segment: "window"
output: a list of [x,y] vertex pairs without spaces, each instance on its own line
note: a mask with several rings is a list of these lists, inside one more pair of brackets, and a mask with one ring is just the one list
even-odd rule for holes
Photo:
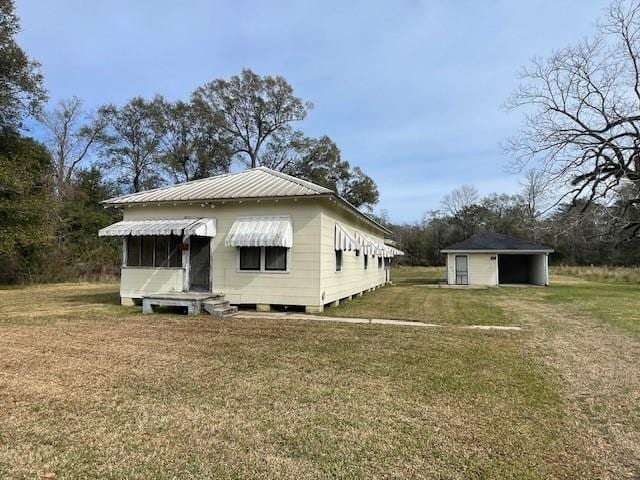
[[378,257],[378,268],[381,269],[383,268],[383,259],[382,257]]
[[261,268],[261,247],[240,247],[240,262],[239,266],[240,270],[259,271]]
[[364,269],[367,270],[368,268],[368,254],[365,254],[364,257]]
[[133,236],[129,236],[127,239],[127,253],[126,266],[140,266],[140,253],[141,237]]
[[169,238],[166,236],[157,236],[155,242],[155,267],[168,267],[168,258]]
[[141,249],[141,266],[154,266],[154,243],[155,237],[151,236],[142,236],[141,239],[142,244]]
[[127,254],[126,265],[136,267],[140,266],[149,267],[182,267],[182,254],[180,247],[182,240],[180,236],[174,235],[170,236],[131,236],[127,237]]
[[355,255],[356,257],[360,256],[360,250],[355,250]]
[[169,239],[169,267],[182,267],[182,251],[180,250],[180,246],[182,243],[182,238],[176,235],[172,235]]
[[239,247],[239,258],[238,267],[239,271],[287,272],[289,262],[289,249],[284,247]]
[[342,271],[342,267],[343,253],[341,250],[336,250],[335,253],[336,268],[336,272],[338,272]]
[[265,247],[265,270],[270,271],[286,271],[287,248],[283,247]]

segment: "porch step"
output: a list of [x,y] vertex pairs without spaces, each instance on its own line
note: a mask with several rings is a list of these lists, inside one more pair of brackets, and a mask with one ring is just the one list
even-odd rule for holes
[[239,309],[235,306],[230,306],[229,302],[222,299],[217,299],[219,300],[206,301],[202,303],[202,308],[208,313],[213,316],[218,317],[222,317],[236,313]]

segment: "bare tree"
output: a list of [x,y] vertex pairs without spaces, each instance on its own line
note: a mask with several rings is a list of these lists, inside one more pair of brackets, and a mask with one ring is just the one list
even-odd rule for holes
[[102,116],[85,111],[82,106],[82,101],[76,97],[59,101],[56,107],[43,113],[40,118],[40,122],[45,127],[47,137],[45,142],[52,158],[54,189],[59,198],[64,196],[76,170],[91,153],[101,137],[107,124],[106,119]]
[[465,208],[477,203],[479,199],[479,193],[476,187],[472,185],[465,184],[445,195],[441,201],[441,205],[444,211],[449,215],[454,216]]
[[[506,103],[509,108],[526,110],[524,125],[519,135],[509,140],[507,147],[515,156],[515,166],[521,168],[533,161],[551,182],[563,183],[567,186],[557,202],[565,201],[568,197],[575,204],[580,203],[583,210],[596,203],[617,203],[619,207],[614,224],[631,235],[640,235],[640,221],[634,220],[638,215],[629,215],[630,210],[640,210],[640,0],[617,1],[611,6],[593,38],[560,50],[547,59],[535,59],[521,73],[522,84]],[[631,188],[635,194],[620,198],[620,192]]]

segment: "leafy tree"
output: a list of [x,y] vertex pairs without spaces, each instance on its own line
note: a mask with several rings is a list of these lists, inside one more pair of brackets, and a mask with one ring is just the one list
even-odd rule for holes
[[192,94],[192,99],[201,112],[208,112],[211,123],[220,124],[233,139],[233,154],[240,160],[253,168],[261,164],[261,153],[266,143],[276,134],[282,139],[294,135],[292,123],[303,120],[313,105],[308,102],[304,102],[293,94],[293,88],[282,76],[260,76],[245,68],[239,76],[232,76],[230,80],[217,79],[200,87]]
[[50,195],[47,177],[50,170],[51,160],[45,147],[32,139],[22,137],[16,133],[6,132],[0,135],[0,274],[6,282],[18,279],[21,273],[30,272],[34,267],[37,254],[51,243],[53,236]]
[[172,103],[162,100],[161,107],[161,124],[162,138],[160,146],[161,160],[173,179],[177,182],[181,182],[204,178],[229,171],[232,154],[232,138],[214,117],[202,111],[192,104],[179,101]]
[[312,139],[305,137],[297,138],[296,143],[292,148],[295,154],[295,158],[283,164],[283,170],[294,175],[333,190],[352,204],[357,208],[369,208],[378,201],[378,191],[375,182],[358,167],[351,167],[348,161],[342,159],[340,151],[336,144],[327,135],[316,139]]
[[19,21],[16,15],[13,0],[0,0],[0,129],[19,127],[20,119],[28,112],[34,112],[46,98],[46,94],[42,84],[42,76],[39,71],[39,64],[28,57],[16,42],[15,37],[19,30]]
[[162,119],[162,100],[159,96],[149,101],[139,97],[135,97],[122,107],[108,105],[101,108],[101,113],[107,124],[106,134],[101,145],[101,154],[107,161],[107,165],[115,170],[117,178],[126,189],[135,192],[150,188],[154,188],[162,183],[160,164],[161,144],[164,134]]
[[615,1],[600,24],[598,33],[592,38],[559,50],[547,59],[536,59],[522,71],[522,84],[512,95],[508,103],[509,108],[526,110],[524,125],[520,134],[509,141],[508,148],[516,156],[516,165],[520,167],[533,161],[550,179],[564,181],[570,186],[559,201],[568,200],[586,210],[591,205],[608,201],[623,189],[631,189],[633,194],[626,196],[613,220],[613,224],[631,235],[640,235],[640,221],[631,219],[626,215],[628,208],[640,206],[640,82],[640,0]]

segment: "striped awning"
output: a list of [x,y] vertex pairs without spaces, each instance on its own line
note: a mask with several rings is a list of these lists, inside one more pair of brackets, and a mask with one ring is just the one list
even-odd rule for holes
[[382,250],[380,245],[379,245],[364,234],[360,232],[356,231],[354,235],[356,240],[358,243],[358,249],[362,251],[363,254],[368,255],[378,255],[382,256]]
[[383,256],[387,258],[404,255],[404,252],[388,245],[384,245],[383,248]]
[[346,251],[353,251],[359,249],[359,243],[341,224],[335,223],[335,250]]
[[211,237],[216,236],[216,222],[215,218],[203,218],[197,219],[192,218],[188,219],[166,219],[144,220],[124,220],[99,230],[98,236],[126,236],[130,235],[135,236],[162,235],[193,235]]
[[241,217],[236,219],[225,239],[225,246],[240,247],[292,247],[293,241],[293,230],[291,217],[285,216],[279,216],[277,217]]

